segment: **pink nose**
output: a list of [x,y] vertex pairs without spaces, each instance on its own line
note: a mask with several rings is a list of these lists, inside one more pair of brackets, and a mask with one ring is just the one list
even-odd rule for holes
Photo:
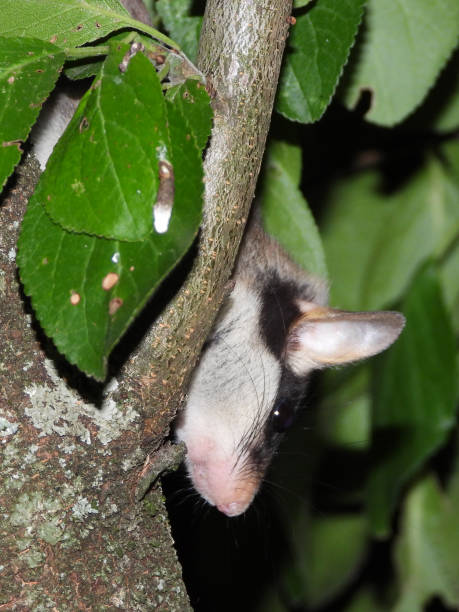
[[237,516],[241,514],[246,510],[250,503],[251,502],[240,502],[234,501],[236,502],[231,502],[227,503],[217,504],[217,509],[224,514],[229,517],[233,517]]
[[208,503],[217,507],[219,511],[229,517],[233,517],[242,514],[250,505],[260,485],[260,480],[253,476],[241,475],[234,468],[235,459],[230,457],[230,460],[218,460],[213,457],[211,462],[206,458],[197,457],[196,453],[193,457],[188,454],[188,470],[192,481],[196,489]]

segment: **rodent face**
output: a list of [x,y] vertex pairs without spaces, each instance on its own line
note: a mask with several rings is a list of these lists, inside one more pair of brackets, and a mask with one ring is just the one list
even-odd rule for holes
[[[239,265],[232,294],[224,305],[191,383],[187,404],[176,429],[177,438],[185,442],[188,450],[187,461],[188,472],[194,486],[204,499],[228,516],[237,516],[248,508],[259,488],[266,470],[284,431],[292,424],[298,406],[303,398],[310,372],[314,369],[360,360],[386,349],[400,334],[405,321],[401,314],[393,312],[368,312],[352,313],[329,308],[324,305],[326,294],[321,283],[298,270],[277,247],[276,257],[266,258],[267,268],[262,268],[259,259],[248,258]],[[272,241],[267,240],[267,250],[273,251]],[[259,240],[263,241],[263,235],[258,233]]]
[[[228,516],[235,516],[245,511],[258,491],[265,467],[254,461],[251,451],[259,446],[265,447],[265,428],[275,400],[281,375],[280,364],[263,345],[258,326],[260,305],[258,297],[242,283],[238,283],[232,293],[230,307],[224,311],[197,368],[190,389],[186,408],[176,429],[177,438],[185,442],[188,450],[187,468],[194,486],[204,499]],[[243,310],[237,307],[243,303]]]

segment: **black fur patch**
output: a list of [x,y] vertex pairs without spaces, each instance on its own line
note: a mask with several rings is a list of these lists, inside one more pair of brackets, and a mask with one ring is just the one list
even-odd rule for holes
[[261,431],[261,435],[257,437],[255,444],[250,449],[250,458],[255,470],[261,473],[266,469],[277,449],[285,433],[277,431],[273,413],[277,406],[283,404],[289,406],[294,414],[302,407],[306,393],[307,386],[309,377],[303,378],[297,376],[288,369],[283,368],[279,385],[278,391],[269,416]]
[[271,352],[277,359],[281,359],[288,331],[292,322],[301,314],[295,302],[300,296],[300,292],[296,284],[292,281],[285,281],[281,279],[275,271],[271,271],[268,277],[264,280],[262,292],[262,305],[260,317],[260,326],[263,339]]
[[266,438],[276,431],[273,425],[273,412],[277,406],[284,405],[289,406],[291,411],[295,414],[301,405],[305,397],[308,380],[308,376],[304,378],[296,375],[289,368],[283,368],[276,397],[272,407],[271,414],[266,425]]

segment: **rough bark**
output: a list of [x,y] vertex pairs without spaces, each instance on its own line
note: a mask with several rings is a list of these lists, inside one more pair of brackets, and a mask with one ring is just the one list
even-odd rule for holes
[[136,468],[145,461],[145,438],[148,434],[148,421],[142,418],[142,402],[139,393],[126,397],[127,389],[120,384],[117,397],[106,397],[101,403],[97,387],[91,390],[57,359],[24,309],[16,276],[14,257],[19,220],[39,171],[28,164],[11,189],[1,208],[2,230],[0,250],[0,320],[2,337],[0,351],[0,440],[1,468],[0,493],[0,539],[2,551],[0,562],[0,610],[97,610],[101,609],[140,610],[188,610],[189,604],[167,524],[167,515],[159,489],[154,489],[142,503],[135,502]]
[[198,66],[208,79],[208,88],[213,94],[214,128],[205,160],[205,193],[204,216],[195,263],[186,282],[155,324],[139,351],[139,361],[144,364],[143,376],[151,382],[143,388],[146,399],[153,410],[166,411],[169,419],[180,406],[188,379],[223,299],[228,291],[228,284],[252,200],[264,150],[288,28],[292,2],[288,0],[267,1],[263,0],[208,0],[200,43]]
[[90,384],[59,359],[36,325],[20,292],[14,260],[19,221],[39,172],[31,161],[11,183],[0,211],[0,429],[2,473],[0,484],[0,538],[2,549],[0,564],[0,610],[182,610],[190,609],[167,525],[167,516],[159,487],[154,487],[142,501],[138,501],[156,471],[157,451],[186,390],[185,385],[225,292],[255,187],[266,138],[291,7],[291,1],[209,0],[203,28],[199,63],[214,93],[215,125],[206,158],[205,217],[196,259],[188,280],[157,321],[138,350],[106,390]]

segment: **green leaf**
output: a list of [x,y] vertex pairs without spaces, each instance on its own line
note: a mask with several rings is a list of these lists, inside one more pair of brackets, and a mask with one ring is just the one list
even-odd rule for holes
[[313,609],[325,604],[338,594],[358,572],[366,552],[368,540],[366,519],[360,515],[345,515],[325,516],[309,521],[302,512],[295,521],[291,541],[293,549],[293,562],[286,572],[285,583],[288,598],[296,605],[306,602]]
[[297,9],[305,6],[311,2],[313,0],[294,0],[293,5],[294,9]]
[[42,104],[53,88],[58,77],[65,58],[63,53],[53,45],[38,40],[23,38],[19,40],[0,38],[0,87],[2,106],[0,113],[0,185],[1,188],[21,157],[21,145],[26,140],[32,125],[36,120]]
[[388,608],[386,604],[380,602],[376,592],[366,586],[364,586],[358,590],[352,598],[348,605],[346,605],[342,608],[342,612],[387,612]]
[[[52,221],[38,196],[31,199],[24,221],[19,242],[18,262],[25,293],[31,297],[33,307],[42,326],[68,360],[90,375],[102,380],[106,374],[107,356],[155,289],[188,249],[200,225],[203,187],[202,159],[180,107],[168,100],[166,104],[171,145],[170,160],[175,171],[175,197],[169,229],[161,235],[152,230],[143,241],[127,242],[68,231]],[[103,287],[103,280],[117,280],[113,286]],[[138,155],[132,159],[133,167],[143,159]],[[143,184],[139,182],[137,187],[143,190]]]
[[453,181],[457,188],[459,188],[459,141],[456,139],[451,139],[445,141],[439,150],[442,157],[445,161],[445,163],[449,171],[449,175],[452,181]]
[[459,188],[455,175],[455,171],[450,162],[444,163],[431,157],[410,179],[402,188],[390,195],[382,192],[380,176],[375,172],[368,172],[339,183],[332,192],[327,215],[323,225],[323,240],[332,282],[331,293],[332,303],[351,310],[380,308],[392,303],[400,297],[419,267],[429,256],[442,254],[455,239],[459,230]]
[[131,20],[127,11],[118,0],[61,0],[2,0],[2,18],[0,28],[0,35],[11,37],[31,36],[52,42],[61,47],[77,46],[103,37],[115,30],[129,25]]
[[400,587],[400,592],[396,605],[392,608],[394,612],[411,612],[415,610],[422,610],[424,605],[435,596],[439,596],[448,607],[456,610],[459,606],[459,583],[457,579],[457,572],[459,565],[459,514],[457,510],[457,483],[453,497],[443,493],[433,475],[428,475],[414,487],[407,498],[403,512],[401,534],[397,541],[396,554],[396,564]]
[[315,121],[321,117],[328,105],[335,90],[344,66],[347,61],[362,15],[362,11],[365,0],[320,0],[305,14],[298,17],[289,37],[289,49],[281,76],[276,110],[291,120],[307,123]]
[[[441,93],[445,93],[441,107],[437,113],[433,123],[433,128],[440,132],[447,132],[459,129],[459,52],[457,50],[445,72],[445,78],[441,78],[441,85],[445,84]],[[445,92],[446,87],[448,87],[447,91]]]
[[[78,80],[92,78],[99,75],[106,57],[106,54],[91,56],[86,56],[75,59],[71,59],[66,62],[64,69],[65,76],[72,80]],[[124,29],[111,35],[109,39],[109,45],[113,48],[116,43],[126,44],[126,40],[130,35]],[[151,39],[148,36],[137,33],[135,37],[136,41],[141,43],[150,50],[154,48],[151,43]],[[173,54],[179,63],[182,61],[182,56]],[[157,49],[162,49],[158,44]],[[76,53],[72,49],[71,54]]]
[[156,3],[156,9],[162,20],[166,29],[170,34],[180,45],[183,50],[190,60],[194,62],[197,56],[200,32],[202,24],[202,17],[198,16],[189,16],[193,5],[193,0],[158,0]]
[[319,415],[319,428],[321,437],[331,444],[357,450],[364,450],[368,448],[370,437],[370,412],[371,404],[368,386],[369,380],[369,367],[366,363],[344,370],[328,370],[323,374],[324,384],[328,392],[321,405]]
[[119,65],[127,49],[128,45],[119,45],[117,49],[107,57],[99,76],[83,98],[66,131],[54,149],[38,187],[33,197],[44,205],[52,219],[66,229],[120,240],[135,241],[145,239],[152,229],[152,208],[156,199],[159,183],[159,159],[171,162],[171,145],[167,125],[167,114],[160,83],[155,70],[147,58],[139,52],[132,58],[125,74],[120,73]]
[[276,162],[281,165],[288,178],[295,186],[299,186],[302,176],[302,152],[301,147],[290,143],[286,141],[278,141],[272,140],[268,149],[267,155],[268,165],[276,166]]
[[373,446],[374,461],[368,484],[367,496],[369,512],[374,533],[379,536],[385,536],[389,533],[391,516],[401,489],[426,460],[444,443],[455,422],[457,383],[455,356],[455,343],[450,319],[444,305],[438,280],[433,267],[427,267],[421,271],[402,304],[402,310],[406,317],[407,323],[402,335],[392,349],[382,356],[382,365],[374,382]]
[[171,88],[167,93],[167,99],[174,100],[177,105],[181,110],[183,115],[186,116],[190,127],[195,137],[197,145],[200,149],[204,148],[210,135],[212,127],[212,110],[210,106],[210,98],[203,84],[198,81],[189,79],[186,83]]
[[457,204],[459,196],[459,189],[446,165],[434,158],[430,158],[427,163],[409,183],[392,198],[391,211],[380,230],[374,246],[373,259],[370,263],[362,297],[366,308],[375,308],[392,303],[399,297],[421,263],[431,255],[440,256],[459,233],[459,208]]
[[313,217],[305,200],[298,187],[300,173],[301,153],[299,148],[284,142],[273,141],[269,147],[262,186],[261,208],[264,227],[284,248],[296,263],[312,274],[324,279],[328,277],[321,240]]
[[355,106],[363,90],[369,90],[372,95],[371,106],[366,116],[369,120],[380,125],[390,126],[401,121],[420,104],[433,84],[457,44],[459,36],[459,3],[455,0],[369,0],[363,44],[356,59],[355,69],[350,75],[350,84],[345,94],[345,101],[348,107]]
[[73,80],[77,80],[91,78],[99,74],[105,58],[94,57],[92,58],[85,58],[84,61],[80,60],[68,62],[64,71],[65,76]]
[[0,23],[0,35],[10,37],[33,37],[51,42],[62,48],[67,48],[84,44],[106,36],[116,30],[128,27],[145,32],[175,48],[175,43],[156,30],[132,18],[119,0],[51,0],[2,0],[2,19]]
[[314,608],[319,607],[329,601],[343,589],[356,575],[366,554],[368,543],[367,521],[363,515],[353,514],[355,515],[339,515],[316,518],[313,522],[310,534],[308,569],[305,573],[304,577],[307,587],[307,602]]
[[[373,272],[374,262],[379,258],[374,253],[379,242],[379,236],[383,231],[386,221],[394,212],[394,207],[389,198],[380,193],[380,176],[375,172],[367,172],[339,183],[333,189],[323,229],[324,246],[331,276],[333,283],[331,287],[331,303],[350,310],[363,310],[365,306],[366,287]],[[389,276],[387,283],[393,278]]]
[[459,50],[456,50],[446,67],[439,76],[438,80],[421,106],[407,121],[407,125],[408,129],[420,130],[424,132],[428,130],[432,130],[443,134],[459,128]]
[[363,310],[365,306],[364,301],[365,285],[371,270],[374,246],[378,236],[384,226],[390,205],[387,197],[383,197],[379,190],[379,175],[375,172],[366,172],[336,183],[325,206],[327,212],[322,224],[322,237],[330,276],[333,280],[330,289],[330,300],[331,304],[347,310]]
[[446,307],[448,308],[456,334],[459,335],[459,241],[458,239],[454,247],[448,255],[440,268],[440,276]]

